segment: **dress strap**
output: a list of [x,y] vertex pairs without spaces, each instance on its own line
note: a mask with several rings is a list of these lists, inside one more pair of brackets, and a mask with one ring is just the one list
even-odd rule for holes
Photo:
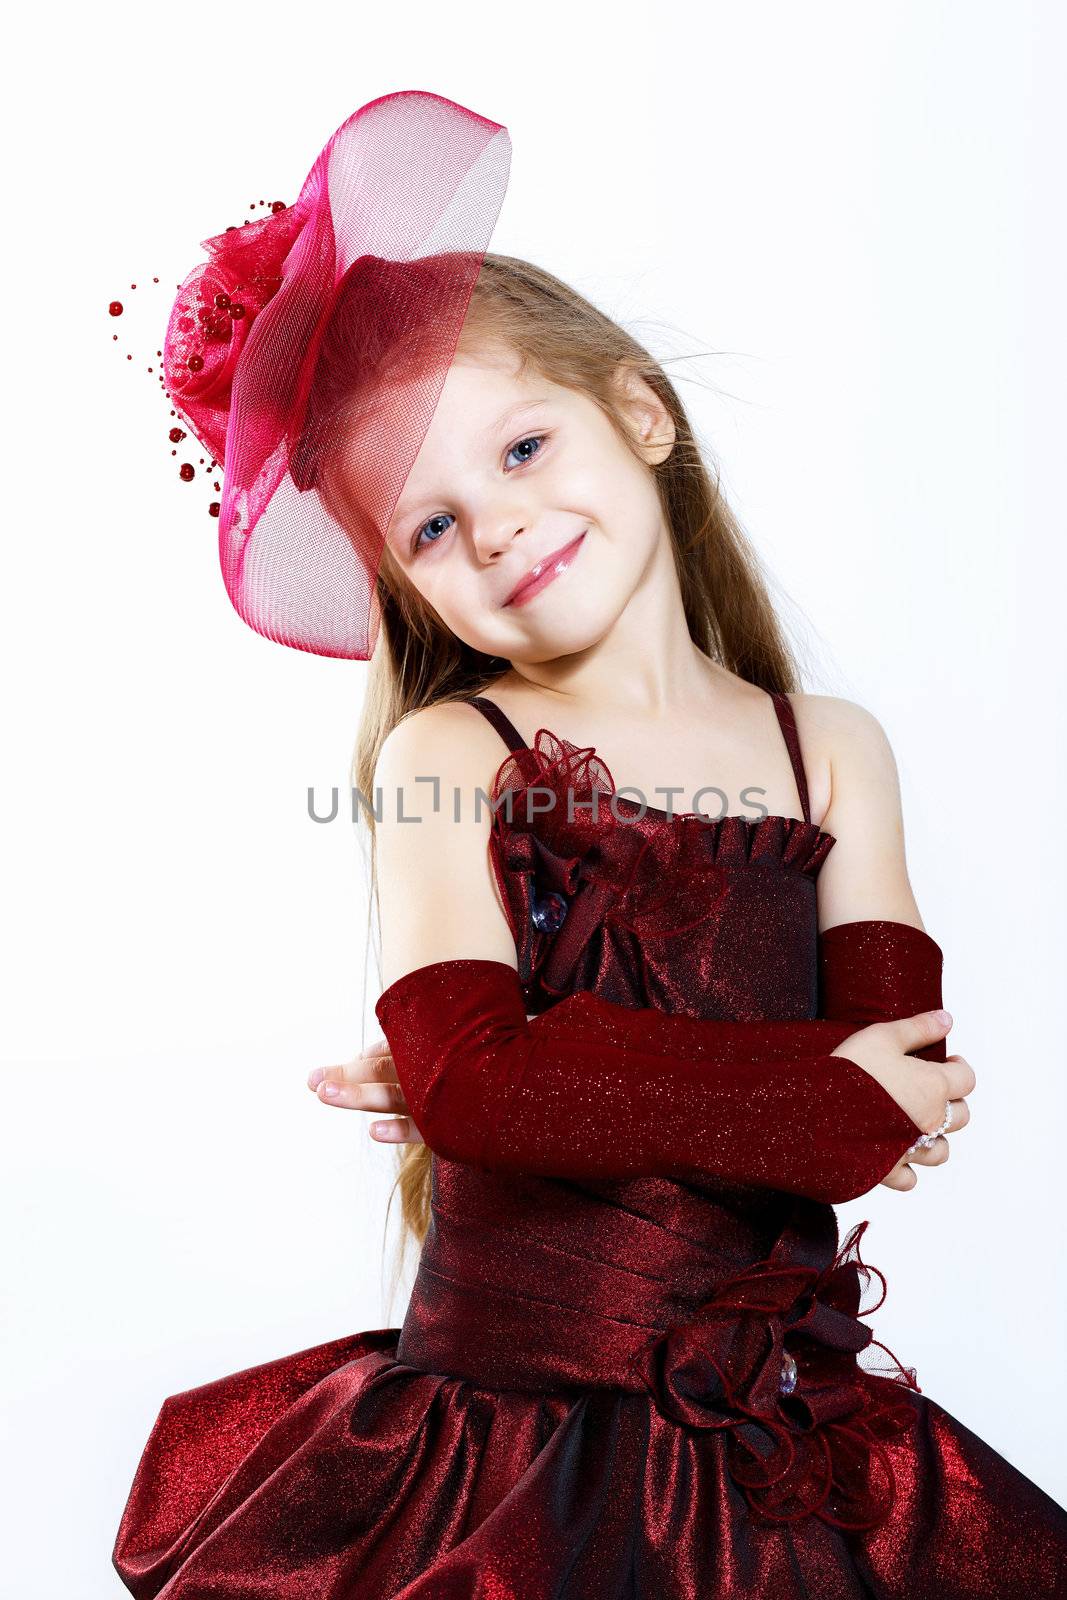
[[767,691],[772,698],[791,761],[805,822],[811,822],[808,789],[793,707],[787,695],[779,691]]
[[[799,795],[804,822],[811,822],[807,783],[793,708],[787,696],[779,691],[768,691],[774,704],[791,762]],[[507,716],[495,702],[483,695],[475,695],[466,702],[479,710],[495,728],[512,752],[527,748],[521,735]]]
[[524,740],[506,715],[495,702],[482,695],[476,695],[467,699],[467,703],[477,708],[497,730],[512,752],[527,748]]

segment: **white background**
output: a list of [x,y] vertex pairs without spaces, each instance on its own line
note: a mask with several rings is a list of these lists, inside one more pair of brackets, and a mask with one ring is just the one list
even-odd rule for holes
[[[5,1592],[26,1600],[118,1596],[110,1549],[141,1448],[165,1395],[358,1329],[400,1325],[404,1296],[387,1305],[381,1246],[394,1154],[370,1142],[367,1117],[327,1110],[304,1087],[308,1069],[352,1055],[360,1040],[366,891],[354,830],[309,822],[305,791],[345,783],[366,669],[275,647],[242,625],[224,592],[204,486],[177,480],[166,401],[144,369],[165,327],[171,286],[203,256],[199,246],[262,198],[292,200],[328,135],[361,104],[393,89],[428,88],[509,126],[515,149],[510,189],[491,248],[542,262],[624,321],[660,355],[719,352],[672,366],[697,426],[719,452],[728,493],[776,579],[811,666],[805,688],[858,700],[883,720],[901,766],[911,875],[927,927],[946,951],[945,996],[978,1079],[971,1126],[910,1196],[882,1189],[841,1210],[842,1225],[869,1216],[865,1251],[891,1286],[875,1328],[933,1397],[1061,1502],[1067,1500],[1062,1326],[1064,853],[1063,652],[1065,366],[1063,189],[1065,33],[1056,1],[666,7],[275,7],[234,2],[215,12],[180,5],[18,13],[4,106],[8,243],[3,350],[11,409],[3,595],[5,908],[4,1373],[9,1426]],[[114,296],[130,307],[119,327],[106,314]]]

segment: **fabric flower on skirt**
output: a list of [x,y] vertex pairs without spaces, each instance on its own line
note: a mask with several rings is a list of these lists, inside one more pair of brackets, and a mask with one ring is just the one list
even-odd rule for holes
[[[633,1366],[653,1395],[662,1414],[689,1428],[725,1430],[729,1435],[728,1469],[755,1512],[774,1521],[795,1521],[812,1513],[838,1528],[862,1530],[885,1519],[895,1499],[894,1469],[882,1443],[913,1425],[915,1410],[899,1393],[900,1386],[918,1391],[913,1370],[905,1369],[859,1318],[873,1312],[884,1298],[885,1278],[861,1260],[858,1243],[869,1223],[857,1223],[824,1271],[772,1256],[723,1281],[689,1319],[666,1330],[634,1357]],[[873,1342],[886,1352],[893,1366],[885,1375],[861,1369],[856,1355]],[[882,1299],[860,1313],[860,1283],[873,1273],[882,1281]]]

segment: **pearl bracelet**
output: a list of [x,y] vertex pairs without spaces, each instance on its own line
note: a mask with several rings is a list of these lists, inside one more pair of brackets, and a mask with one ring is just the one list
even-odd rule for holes
[[941,1124],[937,1130],[931,1133],[924,1133],[911,1145],[906,1153],[910,1154],[917,1150],[930,1148],[948,1129],[952,1120],[952,1113],[951,1102],[946,1102],[946,1112]]

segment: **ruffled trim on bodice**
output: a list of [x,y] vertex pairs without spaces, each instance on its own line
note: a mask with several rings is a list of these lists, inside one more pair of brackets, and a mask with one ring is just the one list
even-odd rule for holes
[[836,839],[803,818],[777,816],[709,818],[698,812],[664,812],[617,793],[610,770],[593,746],[578,747],[545,727],[537,729],[532,746],[511,751],[498,768],[488,794],[494,810],[490,849],[499,887],[516,936],[522,981],[527,984],[536,972],[547,993],[569,993],[579,959],[595,932],[622,926],[644,941],[690,933],[713,914],[733,872],[770,865],[815,878]]

